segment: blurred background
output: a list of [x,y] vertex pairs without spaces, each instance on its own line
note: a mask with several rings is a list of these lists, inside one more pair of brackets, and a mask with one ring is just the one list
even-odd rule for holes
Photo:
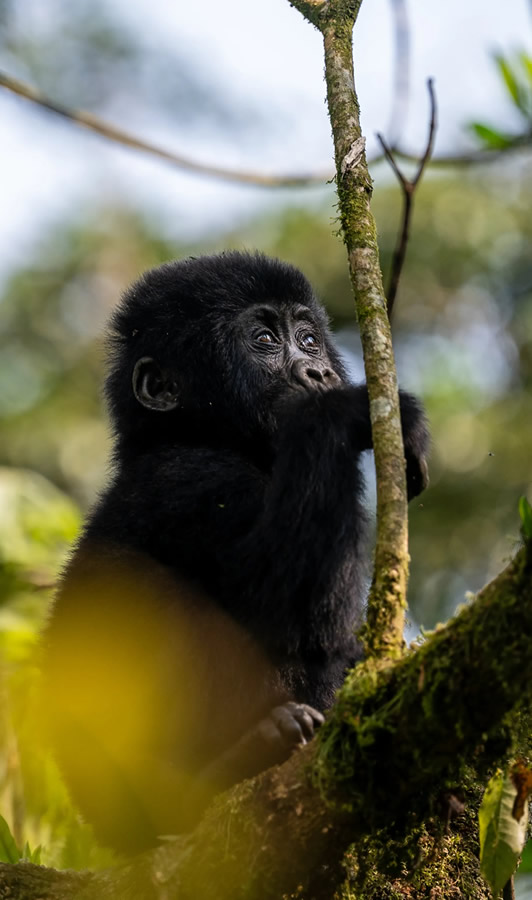
[[[36,691],[39,630],[45,620],[54,580],[84,513],[106,480],[109,439],[101,392],[105,358],[101,330],[124,288],[146,268],[175,257],[225,248],[257,248],[295,263],[307,274],[325,303],[355,378],[364,378],[344,249],[337,235],[334,187],[324,177],[309,186],[266,188],[186,171],[98,136],[0,87],[0,157],[2,209],[0,228],[0,648],[3,675],[0,690],[0,804],[18,846],[44,844],[44,862],[76,866],[108,861],[74,813],[50,759],[42,752],[32,703]],[[378,159],[377,130],[406,152],[422,154],[428,128],[427,77],[435,77],[439,124],[433,162],[417,192],[408,255],[396,302],[393,327],[400,383],[424,397],[433,433],[430,489],[411,505],[410,637],[447,619],[464,598],[502,568],[519,543],[518,499],[524,494],[532,501],[532,5],[524,0],[447,0],[375,0],[364,4],[355,32],[355,69],[375,187],[374,206],[386,279],[400,219],[401,194],[390,168]],[[0,0],[0,69],[66,107],[85,109],[153,144],[203,164],[273,175],[332,174],[332,145],[324,98],[321,38],[285,0],[167,3],[162,0],[76,0]],[[371,457],[367,467],[371,507],[374,503]]]

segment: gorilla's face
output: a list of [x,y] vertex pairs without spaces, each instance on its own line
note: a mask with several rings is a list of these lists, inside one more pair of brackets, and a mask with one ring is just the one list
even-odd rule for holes
[[326,390],[349,382],[328,327],[326,314],[303,275],[292,266],[259,255],[232,253],[169,264],[147,273],[127,294],[115,316],[114,364],[107,388],[113,414],[117,409],[125,422],[119,424],[119,433],[169,429],[167,433],[216,433],[216,429],[246,436],[276,432],[278,404],[298,394]]
[[329,356],[326,339],[320,322],[309,308],[300,304],[284,304],[279,307],[267,304],[256,304],[239,316],[242,345],[248,360],[248,365],[264,372],[268,380],[283,389],[302,391],[326,390],[341,383],[342,378],[335,370]]

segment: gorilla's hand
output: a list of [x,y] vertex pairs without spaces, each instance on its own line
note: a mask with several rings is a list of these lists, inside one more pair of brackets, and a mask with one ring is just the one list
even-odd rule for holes
[[407,392],[400,390],[399,395],[406,465],[407,494],[409,501],[420,494],[429,484],[427,459],[430,445],[430,439],[426,417],[423,409],[416,397]]
[[414,453],[409,453],[405,448],[406,468],[407,490],[408,501],[410,501],[428,487],[429,481],[428,466],[426,458],[424,454],[418,456]]
[[212,784],[221,790],[245,778],[249,778],[270,767],[284,762],[298,746],[302,746],[312,739],[316,730],[324,721],[324,715],[308,705],[290,701],[282,705],[276,706],[235,744],[211,763],[203,770],[202,777],[203,782]]
[[285,757],[297,746],[306,744],[314,735],[315,731],[324,721],[324,717],[320,712],[305,704],[289,701],[284,704],[273,708],[268,716],[261,721],[256,728],[266,744],[270,747],[274,753],[278,752]]

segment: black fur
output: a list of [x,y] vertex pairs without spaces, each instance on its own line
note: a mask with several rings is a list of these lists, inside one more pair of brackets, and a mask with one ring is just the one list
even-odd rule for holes
[[[366,386],[351,386],[327,325],[325,314],[303,275],[291,266],[265,257],[234,252],[167,264],[145,274],[125,296],[111,323],[111,370],[105,387],[116,437],[112,480],[92,512],[61,587],[47,636],[46,680],[56,711],[52,720],[59,756],[76,799],[106,841],[132,850],[150,844],[158,834],[190,828],[213,792],[282,759],[314,733],[349,668],[362,656],[355,635],[363,614],[366,569],[364,488],[359,465],[361,452],[372,447]],[[418,402],[402,391],[401,402],[409,492],[413,496],[425,487],[427,428]],[[127,750],[120,751],[122,720]],[[144,705],[146,684],[152,700]]]

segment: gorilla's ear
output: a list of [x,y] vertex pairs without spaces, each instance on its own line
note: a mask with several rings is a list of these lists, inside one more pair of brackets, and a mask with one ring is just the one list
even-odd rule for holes
[[132,378],[132,384],[134,395],[141,405],[152,410],[164,412],[174,410],[178,404],[178,392],[176,382],[162,371],[159,365],[151,357],[143,357],[136,362]]

